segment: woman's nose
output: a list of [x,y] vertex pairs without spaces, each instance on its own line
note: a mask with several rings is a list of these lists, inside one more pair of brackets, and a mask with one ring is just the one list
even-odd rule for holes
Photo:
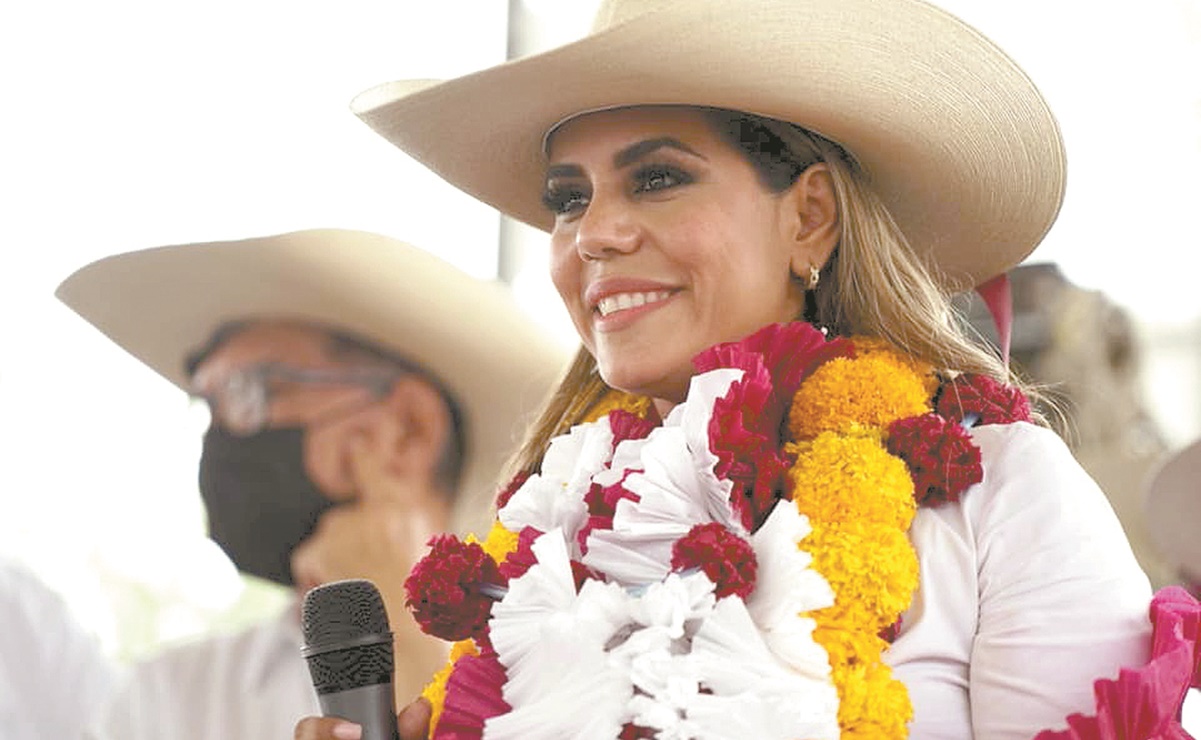
[[580,258],[586,261],[597,260],[631,252],[639,245],[639,229],[628,206],[618,198],[599,196],[594,194],[586,209],[577,222],[575,233],[575,245]]

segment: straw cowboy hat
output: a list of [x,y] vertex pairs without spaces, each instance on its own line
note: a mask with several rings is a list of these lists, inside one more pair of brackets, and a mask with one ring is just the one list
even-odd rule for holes
[[451,183],[518,220],[548,231],[553,220],[539,200],[544,186],[543,138],[558,124],[583,112],[642,104],[691,104],[735,109],[797,123],[843,145],[864,168],[908,238],[950,289],[969,288],[1012,267],[1033,250],[1058,215],[1065,183],[1065,156],[1059,129],[1043,97],[1016,63],[976,30],[941,9],[917,0],[606,0],[589,35],[576,42],[448,81],[410,80],[379,85],[355,97],[350,107],[372,128]]
[[1146,507],[1147,525],[1153,542],[1166,558],[1195,583],[1201,584],[1201,439],[1170,456],[1152,477],[1147,492]]
[[475,279],[421,249],[378,234],[324,228],[236,241],[188,244],[134,251],[100,259],[75,271],[55,291],[58,298],[127,351],[182,389],[189,388],[184,360],[226,322],[260,317],[293,319],[335,327],[371,341],[428,369],[457,397],[466,418],[468,451],[456,525],[486,526],[499,470],[519,440],[524,424],[556,380],[568,354],[523,316],[506,287]]

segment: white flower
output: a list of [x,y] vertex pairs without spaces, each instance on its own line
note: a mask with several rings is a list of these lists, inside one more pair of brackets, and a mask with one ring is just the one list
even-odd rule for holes
[[747,535],[730,503],[731,482],[718,479],[712,471],[717,459],[708,446],[709,421],[715,400],[725,394],[732,383],[742,377],[741,370],[715,370],[693,378],[687,400],[675,408],[662,425],[644,439],[622,441],[615,453],[612,468],[597,476],[597,482],[605,486],[617,482],[629,470],[623,485],[640,499],[621,499],[616,505],[612,528],[592,531],[582,562],[621,583],[629,585],[659,581],[669,573],[672,546],[695,525],[716,521],[742,537]]
[[552,439],[542,463],[541,473],[530,476],[497,514],[501,522],[510,532],[520,532],[527,525],[545,533],[558,527],[564,530],[567,542],[572,543],[587,517],[587,510],[584,498],[591,484],[592,477],[606,466],[612,456],[613,434],[607,418],[598,421],[574,426],[569,433]]
[[537,561],[525,574],[511,581],[505,597],[493,607],[490,629],[492,643],[508,677],[501,692],[513,711],[486,721],[484,738],[614,738],[628,717],[627,703],[634,692],[627,667],[607,654],[606,646],[628,622],[631,596],[618,586],[590,579],[577,595],[563,531],[554,529],[535,540],[531,547]]
[[797,545],[812,531],[807,519],[791,501],[779,501],[761,528],[750,537],[758,565],[755,589],[747,600],[747,608],[762,634],[767,645],[778,658],[798,672],[814,678],[828,677],[830,672],[827,652],[811,638],[815,622],[799,614],[831,606],[834,602],[834,593],[827,580],[810,566],[812,557]]
[[[837,692],[831,680],[802,676],[777,661],[762,639],[742,601],[737,598],[725,598],[718,601],[712,614],[701,624],[693,638],[689,657],[711,694],[699,694],[686,710],[690,718],[708,728],[716,718],[738,723],[740,737],[809,738],[813,740],[837,739],[839,735]],[[743,723],[751,723],[750,729],[743,728]],[[712,737],[730,736],[720,732]]]

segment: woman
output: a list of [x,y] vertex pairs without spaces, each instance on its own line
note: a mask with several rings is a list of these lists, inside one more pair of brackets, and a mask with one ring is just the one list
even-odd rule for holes
[[[797,0],[650,2],[614,0],[603,7],[591,35],[559,49],[444,83],[395,83],[364,93],[354,105],[366,122],[447,179],[510,215],[551,231],[552,275],[584,345],[517,458],[517,474],[498,499],[498,525],[482,544],[440,539],[407,581],[414,612],[432,634],[459,641],[455,661],[428,688],[436,737],[824,737],[1020,738],[1067,727],[1097,736],[1133,715],[1150,725],[1118,729],[1130,737],[1175,736],[1174,714],[1194,667],[1196,605],[1172,592],[1153,611],[1178,639],[1156,638],[1154,671],[1175,673],[1153,698],[1126,690],[1150,674],[1129,673],[1094,705],[1093,682],[1145,664],[1152,655],[1149,587],[1101,493],[1054,434],[1037,424],[1003,363],[966,340],[948,308],[947,295],[1002,274],[1033,250],[1053,221],[1063,196],[1063,151],[1056,124],[1036,88],[1002,52],[959,20],[914,0]],[[297,738],[350,737],[356,729],[331,719],[298,724]],[[422,701],[401,715],[409,736],[422,737],[430,708]]]

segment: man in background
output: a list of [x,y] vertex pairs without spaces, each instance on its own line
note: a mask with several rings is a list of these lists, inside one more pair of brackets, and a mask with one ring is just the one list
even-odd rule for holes
[[[403,581],[431,536],[445,530],[486,532],[497,474],[527,419],[553,381],[566,355],[522,317],[505,288],[473,279],[425,252],[376,234],[321,229],[241,241],[164,247],[108,257],[80,269],[59,287],[58,297],[121,346],[177,385],[207,402],[212,416],[199,463],[199,484],[211,535],[242,572],[294,588],[298,598],[315,585],[348,578],[367,578],[377,584],[385,603],[395,638],[397,702],[406,705],[446,658],[446,645],[421,633],[404,605]],[[298,718],[320,712],[301,650],[297,604],[283,614],[238,633],[178,646],[133,667],[131,678],[95,722],[94,736],[122,740],[254,739],[289,736]]]

